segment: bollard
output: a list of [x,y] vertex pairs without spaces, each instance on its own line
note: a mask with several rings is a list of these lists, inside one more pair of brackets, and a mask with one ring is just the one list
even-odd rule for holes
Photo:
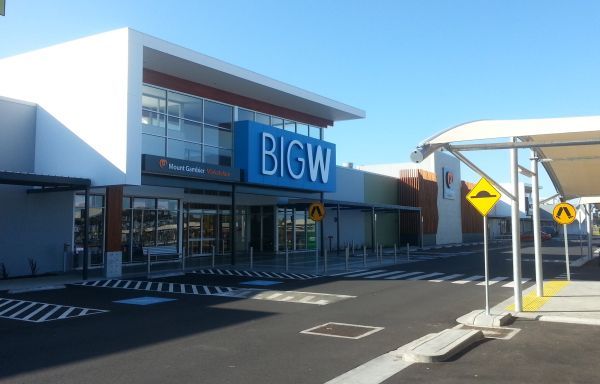
[[215,266],[215,247],[213,244],[212,249],[212,268],[216,267]]
[[346,247],[345,252],[345,270],[348,271],[349,269],[349,249],[350,248]]
[[395,243],[394,245],[394,264],[398,263],[397,262],[397,247]]
[[407,260],[410,260],[410,247],[408,242],[406,245],[406,248]]
[[366,266],[366,246],[363,245],[363,266],[367,267]]
[[253,248],[251,245],[250,250],[250,268],[252,271],[253,267]]

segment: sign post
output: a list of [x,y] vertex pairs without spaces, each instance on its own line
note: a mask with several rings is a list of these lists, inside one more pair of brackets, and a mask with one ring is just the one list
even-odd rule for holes
[[500,194],[492,185],[490,182],[483,177],[467,195],[466,198],[476,209],[483,217],[484,254],[485,284],[485,305],[486,315],[490,316],[489,299],[489,273],[488,250],[488,241],[487,218],[489,211],[493,208],[500,198]]
[[556,205],[553,210],[553,217],[556,222],[563,225],[564,237],[565,256],[567,279],[569,281],[571,280],[570,273],[570,266],[569,255],[568,240],[567,225],[572,223],[576,217],[576,210],[574,206],[568,203],[563,202]]

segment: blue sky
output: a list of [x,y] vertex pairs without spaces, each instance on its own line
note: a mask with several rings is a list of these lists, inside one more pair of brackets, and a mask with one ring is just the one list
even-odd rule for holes
[[[446,128],[471,120],[598,115],[600,106],[600,1],[516,0],[391,0],[358,1],[354,0],[188,0],[169,1],[139,0],[6,0],[6,17],[0,17],[0,58],[91,34],[127,26],[365,110],[367,119],[340,123],[326,133],[327,140],[337,143],[337,163],[349,161],[359,164],[408,162],[410,152],[420,141]],[[509,181],[508,152],[468,154],[493,177],[500,181]],[[544,176],[542,196],[553,194],[551,183]],[[479,177],[464,171],[463,178],[475,182]],[[528,153],[521,152],[521,164],[528,165]]]

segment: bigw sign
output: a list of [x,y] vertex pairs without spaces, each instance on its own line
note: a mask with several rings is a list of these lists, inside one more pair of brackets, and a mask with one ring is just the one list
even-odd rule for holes
[[295,133],[249,121],[236,122],[235,129],[235,152],[234,157],[235,167],[243,170],[243,180],[250,183],[289,188],[328,192],[334,192],[336,187],[335,172],[335,145],[330,143]]

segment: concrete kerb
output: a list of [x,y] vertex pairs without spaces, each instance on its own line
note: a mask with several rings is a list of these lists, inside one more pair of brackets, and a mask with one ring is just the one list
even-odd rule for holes
[[483,333],[479,330],[447,329],[438,333],[429,334],[408,344],[397,349],[395,353],[401,356],[403,360],[409,362],[428,363],[445,361],[479,341],[483,338]]
[[510,312],[501,312],[494,315],[491,311],[489,316],[484,309],[479,310],[475,310],[458,318],[456,321],[461,324],[469,326],[484,327],[492,328],[499,327],[512,323],[514,320]]

